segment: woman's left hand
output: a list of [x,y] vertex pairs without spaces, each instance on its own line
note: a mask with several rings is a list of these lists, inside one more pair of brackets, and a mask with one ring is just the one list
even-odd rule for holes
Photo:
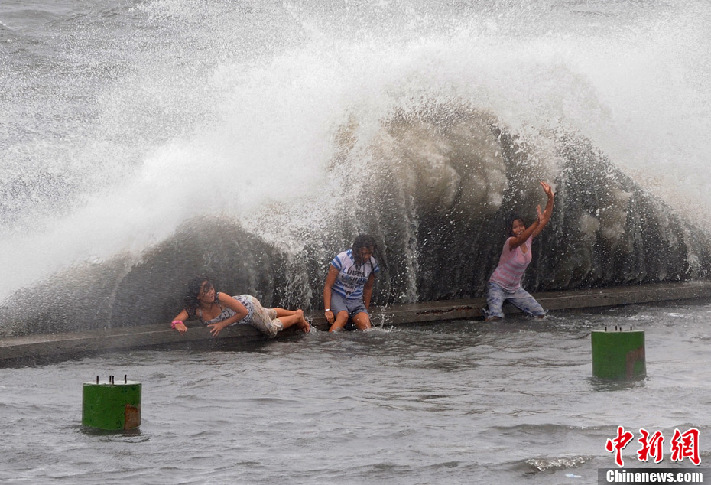
[[554,195],[551,185],[543,181],[541,181],[541,187],[542,185],[544,191],[549,198],[554,197]]
[[217,322],[219,323],[208,324],[207,326],[210,330],[211,335],[214,337],[218,336],[222,329],[224,329],[226,325],[223,325],[224,322]]

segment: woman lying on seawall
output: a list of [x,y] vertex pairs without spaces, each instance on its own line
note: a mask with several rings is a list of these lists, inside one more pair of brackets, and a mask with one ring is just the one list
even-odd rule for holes
[[554,202],[554,194],[550,185],[545,182],[540,182],[547,197],[546,209],[542,212],[539,204],[537,208],[537,220],[527,227],[521,218],[515,217],[512,222],[510,237],[506,240],[497,266],[488,283],[486,321],[501,320],[504,316],[502,308],[505,301],[510,302],[525,313],[540,318],[544,317],[546,313],[542,307],[521,285],[521,280],[526,269],[532,260],[531,247],[532,240],[540,234],[551,218]]
[[209,328],[212,335],[217,336],[226,327],[239,323],[252,325],[270,338],[275,337],[279,331],[295,325],[306,333],[310,331],[310,324],[304,317],[303,311],[299,309],[292,311],[281,308],[264,308],[256,297],[249,295],[230,296],[221,292],[217,292],[208,278],[200,277],[192,280],[188,286],[188,291],[184,299],[184,308],[173,320],[170,326],[182,334],[186,332],[187,328],[183,322],[196,317]]

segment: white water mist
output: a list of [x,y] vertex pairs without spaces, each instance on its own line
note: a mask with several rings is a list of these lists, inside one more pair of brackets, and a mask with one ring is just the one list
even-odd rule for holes
[[[309,229],[338,221],[350,178],[368,169],[368,147],[389,115],[399,109],[417,108],[423,102],[463,102],[493,115],[544,153],[546,141],[539,133],[566,129],[585,136],[617,165],[689,217],[711,206],[706,171],[711,110],[708,11],[703,1],[677,6],[636,3],[505,2],[443,6],[428,2],[386,1],[375,4],[336,6],[320,2],[275,4],[165,0],[116,6],[109,3],[64,10],[48,5],[42,8],[48,20],[38,25],[13,12],[12,5],[0,8],[4,44],[2,82],[13,84],[5,96],[7,129],[2,134],[5,185],[0,260],[7,276],[0,284],[0,298],[70,266],[128,253],[136,256],[171,235],[182,222],[201,215],[223,215],[248,224],[251,231],[286,249],[299,248],[309,237]],[[345,174],[328,171],[337,154],[339,130],[351,123],[355,143],[363,147],[362,167],[353,163]],[[21,61],[25,48],[37,40],[31,63]],[[57,188],[45,186],[51,174]]]

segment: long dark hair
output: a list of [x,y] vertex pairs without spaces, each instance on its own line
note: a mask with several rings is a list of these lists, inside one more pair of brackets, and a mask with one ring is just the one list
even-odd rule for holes
[[194,316],[199,305],[198,295],[199,297],[204,283],[212,284],[207,276],[198,276],[191,279],[188,283],[186,292],[184,298],[183,297],[184,308],[187,312],[189,316]]
[[508,219],[507,225],[508,223],[507,230],[508,236],[512,236],[513,234],[513,223],[518,220],[522,222],[525,228],[526,227],[527,227],[525,220],[521,216],[517,214],[512,214]]
[[368,248],[372,249],[373,255],[383,268],[387,268],[387,264],[383,255],[374,237],[370,235],[364,234],[359,234],[355,239],[352,245],[352,250],[354,257],[360,254],[360,248]]

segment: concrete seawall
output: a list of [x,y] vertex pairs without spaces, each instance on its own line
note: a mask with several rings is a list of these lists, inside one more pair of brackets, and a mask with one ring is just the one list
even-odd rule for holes
[[[142,348],[210,348],[218,344],[266,341],[256,329],[246,325],[239,325],[225,329],[217,339],[213,339],[206,328],[196,322],[190,322],[188,331],[184,336],[171,329],[167,323],[143,326],[123,327],[71,333],[35,335],[0,339],[0,367],[37,364],[114,351]],[[606,307],[667,301],[711,298],[711,281],[700,281],[571,291],[538,293],[534,295],[547,310],[552,311]],[[442,301],[387,306],[374,308],[372,314],[373,324],[396,327],[414,323],[441,322],[455,320],[482,320],[481,310],[485,304],[483,297],[477,299]],[[312,316],[313,325],[320,330],[327,330],[328,326],[321,313]],[[517,311],[511,307],[504,307],[508,314]]]

